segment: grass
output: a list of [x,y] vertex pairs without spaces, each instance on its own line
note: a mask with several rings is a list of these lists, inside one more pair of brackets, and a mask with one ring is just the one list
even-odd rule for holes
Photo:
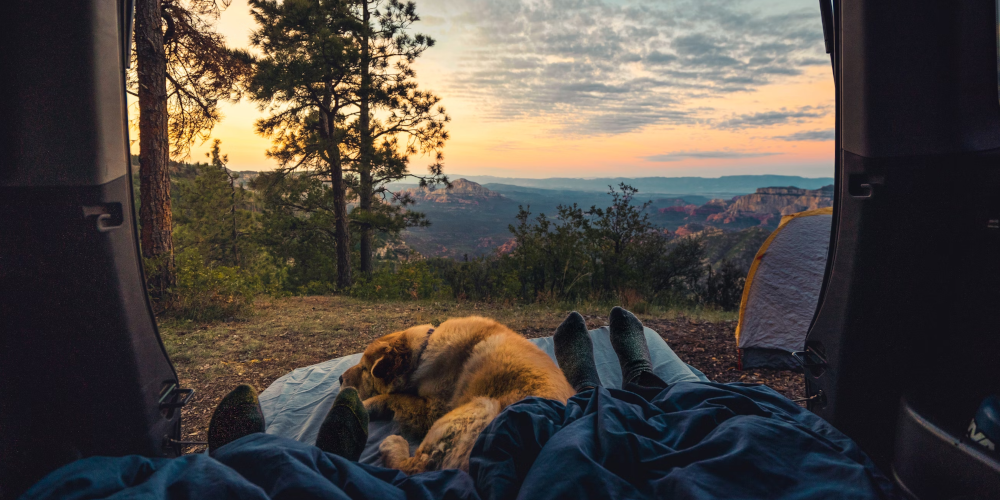
[[[279,377],[294,369],[363,350],[374,338],[418,324],[429,323],[436,325],[451,317],[481,315],[494,318],[528,337],[549,336],[571,310],[576,310],[585,316],[591,329],[604,325],[611,305],[598,303],[513,305],[470,302],[371,302],[340,296],[310,296],[258,299],[255,313],[246,320],[204,323],[165,318],[160,325],[161,336],[180,377],[182,386],[196,389],[196,396],[184,413],[184,440],[204,441],[211,414],[218,402],[227,392],[240,383],[249,383],[262,390]],[[650,306],[637,316],[645,322],[664,325],[682,321],[703,324],[735,325],[736,314],[703,309],[666,309]]]

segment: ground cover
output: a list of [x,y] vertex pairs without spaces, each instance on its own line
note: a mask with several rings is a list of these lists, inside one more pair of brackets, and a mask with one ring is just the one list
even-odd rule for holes
[[[184,440],[204,442],[211,413],[223,395],[240,383],[249,383],[262,390],[279,377],[296,368],[361,351],[376,337],[411,326],[424,323],[438,324],[449,317],[481,315],[495,318],[529,338],[551,335],[570,310],[568,305],[519,305],[466,302],[370,302],[339,296],[311,296],[258,300],[256,312],[246,320],[205,323],[164,319],[160,325],[162,338],[184,387],[195,388],[196,396],[184,411]],[[710,311],[654,310],[637,315],[645,325],[657,331],[684,361],[701,370],[711,379],[721,382],[735,381],[764,383],[791,398],[803,397],[802,375],[794,372],[766,370],[738,371],[734,340],[735,314]],[[606,325],[610,304],[578,304],[573,306],[584,315],[590,329]],[[204,447],[187,447],[187,453],[201,451]]]

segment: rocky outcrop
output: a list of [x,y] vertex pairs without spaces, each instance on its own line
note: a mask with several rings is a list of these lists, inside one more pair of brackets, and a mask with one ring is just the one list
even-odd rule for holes
[[792,187],[776,187],[758,188],[756,193],[748,195],[734,197],[725,211],[726,217],[737,217],[749,214],[774,214],[787,215],[793,213],[833,206],[833,184],[816,190],[809,190]]
[[668,229],[674,229],[676,236],[690,236],[703,235],[706,231],[714,228],[730,231],[756,226],[771,227],[777,226],[783,215],[832,206],[833,200],[833,185],[814,190],[809,190],[792,187],[776,187],[758,188],[754,194],[737,196],[729,200],[714,199],[703,205],[687,205],[669,206],[656,210],[653,215],[653,220],[658,220]]
[[725,210],[707,216],[706,223],[715,224],[738,224],[742,226],[757,224],[766,226],[777,224],[781,216],[803,211],[812,210],[832,206],[833,200],[833,185],[814,190],[809,190],[792,187],[778,187],[758,188],[756,193],[734,197],[728,204]]
[[451,182],[452,188],[413,188],[404,190],[402,194],[409,194],[416,202],[476,204],[483,201],[504,199],[504,195],[490,190],[477,183],[462,178]]

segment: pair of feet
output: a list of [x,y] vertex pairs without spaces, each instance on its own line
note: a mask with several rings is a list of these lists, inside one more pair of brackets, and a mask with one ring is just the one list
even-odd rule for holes
[[[610,341],[620,363],[623,378],[622,386],[632,383],[643,385],[665,385],[653,374],[651,361],[642,323],[630,312],[620,307],[614,307],[609,316]],[[556,358],[567,379],[577,392],[601,386],[593,354],[593,346],[584,318],[574,310],[557,329],[554,338],[554,345]]]
[[[356,389],[349,387],[342,388],[320,427],[315,446],[324,451],[336,454],[356,462],[360,457],[368,437],[369,416]],[[256,390],[250,385],[242,384],[226,395],[215,409],[209,425],[208,436],[209,451],[212,452],[224,445],[251,434],[265,432],[265,422]]]

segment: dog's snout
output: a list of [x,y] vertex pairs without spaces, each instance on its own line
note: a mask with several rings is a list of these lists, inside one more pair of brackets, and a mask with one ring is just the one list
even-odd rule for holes
[[339,383],[342,387],[343,383],[343,376],[342,374],[339,378]]

